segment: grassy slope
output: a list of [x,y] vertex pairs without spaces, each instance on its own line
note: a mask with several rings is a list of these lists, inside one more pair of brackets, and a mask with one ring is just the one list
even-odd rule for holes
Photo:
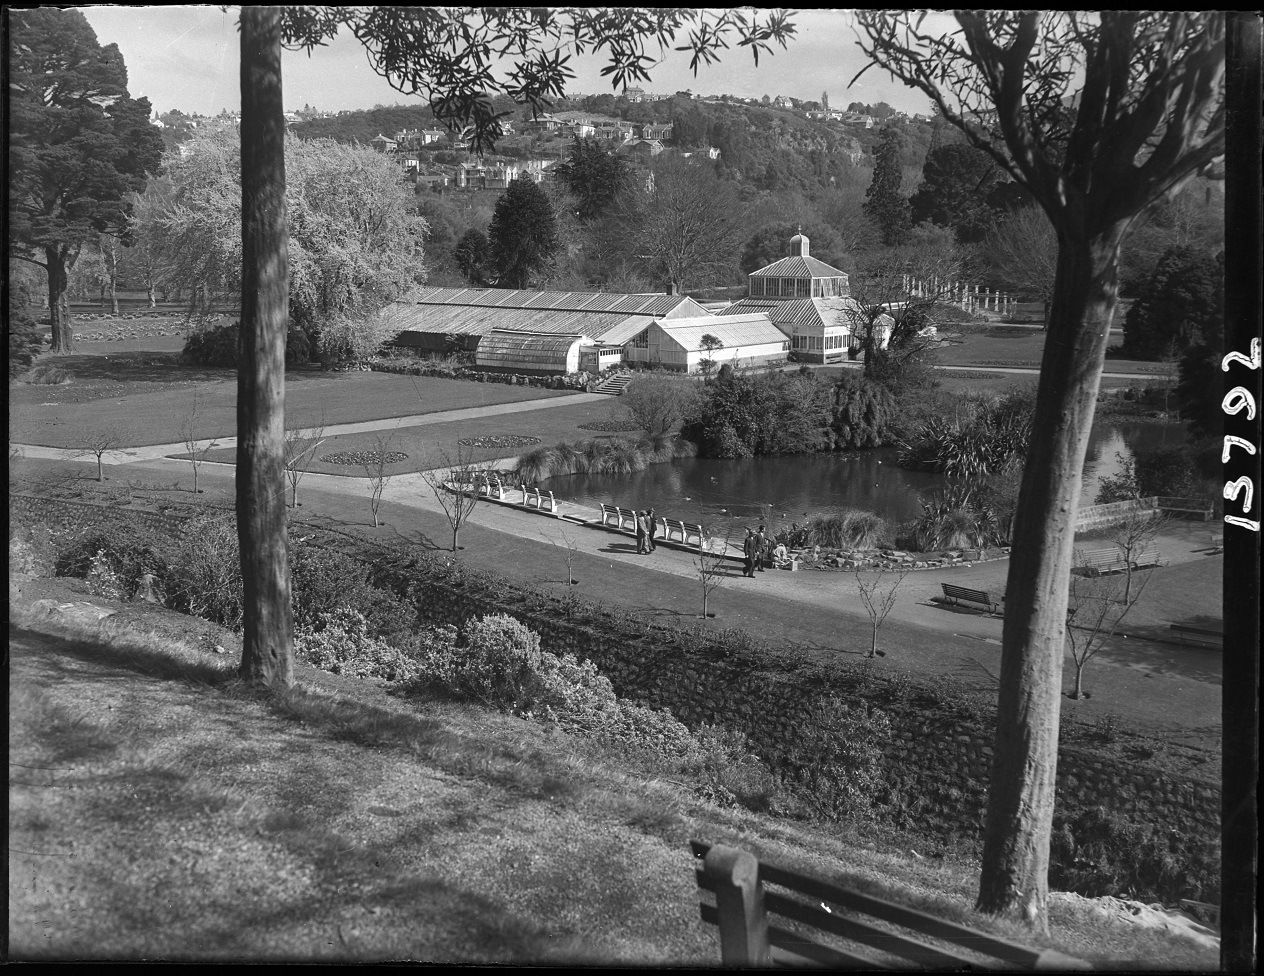
[[[109,356],[99,354],[62,357],[51,362],[76,374],[73,382],[63,386],[9,385],[10,440],[55,447],[82,448],[82,430],[92,426],[118,426],[129,446],[181,442],[181,426],[197,395],[200,437],[233,435],[236,427],[236,376],[234,370],[178,366],[164,356],[138,352]],[[323,416],[328,423],[348,423],[563,396],[565,392],[531,387],[365,372],[287,372],[286,407],[290,424],[319,425]]]
[[[835,825],[827,831],[700,803],[682,786],[647,775],[619,757],[520,721],[449,703],[405,701],[370,685],[300,668],[298,691],[267,697],[233,680],[234,653],[215,655],[194,635],[210,626],[159,611],[136,619],[133,610],[94,626],[10,603],[10,948],[14,958],[184,958],[675,963],[715,964],[715,939],[698,921],[687,839],[730,840],[805,868],[1014,936],[1016,929],[968,917],[977,865],[950,857],[930,859]],[[1081,955],[1157,959],[1189,970],[1214,966],[1214,952],[1103,918],[1074,899],[1058,899],[1052,907],[1053,945]]]

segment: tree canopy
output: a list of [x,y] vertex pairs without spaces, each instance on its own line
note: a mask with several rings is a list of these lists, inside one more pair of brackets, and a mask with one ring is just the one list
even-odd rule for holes
[[555,180],[569,191],[577,205],[577,215],[581,220],[588,221],[601,216],[608,211],[620,193],[629,188],[630,174],[626,158],[605,149],[596,139],[576,137],[569,151],[568,158],[552,170]]
[[74,344],[68,310],[63,307],[68,270],[73,266],[84,243],[99,233],[128,238],[129,194],[142,190],[147,176],[158,169],[163,147],[161,135],[148,121],[152,110],[147,99],[131,99],[127,89],[127,71],[117,45],[101,46],[81,11],[41,7],[10,12],[8,109],[9,135],[10,237],[18,257],[43,267],[47,274],[54,352],[69,352]]
[[1207,343],[1216,330],[1223,330],[1224,306],[1224,252],[1214,255],[1189,247],[1177,247],[1168,250],[1160,259],[1147,284],[1129,309],[1124,321],[1124,350],[1128,355],[1146,359],[1167,359],[1181,354],[1191,345]]
[[872,181],[866,194],[865,213],[878,228],[882,236],[883,243],[888,246],[896,246],[904,243],[908,238],[911,221],[910,203],[901,190],[902,174],[901,153],[903,141],[899,129],[889,126],[883,130],[881,141],[877,151]]
[[[300,140],[291,136],[285,140],[290,267],[289,284],[291,321],[310,333],[345,330],[352,321],[364,321],[424,281],[423,242],[427,223],[414,211],[412,189],[402,181],[397,163],[369,148],[340,144],[330,140]],[[164,172],[175,190],[165,214],[154,223],[163,234],[176,276],[196,287],[193,299],[197,311],[209,310],[213,292],[236,292],[241,286],[241,236],[240,141],[235,133],[225,131],[187,142],[184,155],[169,158]]]
[[524,289],[548,274],[561,242],[558,237],[555,216],[547,195],[528,176],[523,175],[512,181],[497,203],[488,232],[488,253],[496,287]]
[[982,238],[992,222],[992,214],[987,199],[991,186],[1000,174],[995,164],[986,154],[974,147],[960,144],[946,144],[930,149],[924,165],[922,181],[909,201],[912,223],[928,222],[953,229],[959,241],[974,242]]

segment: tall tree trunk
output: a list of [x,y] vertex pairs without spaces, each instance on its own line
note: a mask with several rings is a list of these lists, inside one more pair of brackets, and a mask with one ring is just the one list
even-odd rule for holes
[[55,354],[66,354],[74,351],[73,332],[66,300],[67,278],[66,256],[59,246],[45,247],[48,293],[48,305],[52,330],[50,351]]
[[242,119],[241,124],[243,264],[237,423],[236,507],[244,594],[241,678],[271,686],[289,687],[293,682],[292,614],[287,546],[284,468],[284,356],[288,303],[288,265],[282,94],[280,8],[244,6],[240,14]]
[[1007,583],[998,715],[984,840],[978,909],[1018,917],[1040,929],[1047,929],[1048,849],[1054,804],[1060,704],[1068,590],[1081,478],[1117,292],[1118,235],[1103,238],[1060,241],[1056,294],[1041,369],[1031,445],[1021,487]]

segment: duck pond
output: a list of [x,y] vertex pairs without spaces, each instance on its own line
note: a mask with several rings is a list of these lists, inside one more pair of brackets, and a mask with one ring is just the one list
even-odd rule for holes
[[[894,524],[922,514],[919,498],[928,497],[949,482],[943,475],[906,469],[898,465],[896,449],[887,448],[834,454],[767,457],[727,460],[691,458],[653,465],[631,475],[575,475],[551,478],[541,484],[561,499],[593,507],[602,502],[628,508],[654,508],[658,514],[711,525],[732,521],[750,523],[768,511],[777,528],[849,510],[872,511]],[[1119,455],[1128,458],[1136,451],[1185,444],[1185,431],[1181,425],[1139,421],[1100,423],[1093,428],[1086,458],[1080,505],[1092,505],[1102,479],[1120,474]]]

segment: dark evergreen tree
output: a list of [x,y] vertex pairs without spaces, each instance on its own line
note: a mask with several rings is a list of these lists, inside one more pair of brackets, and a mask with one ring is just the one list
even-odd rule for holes
[[892,442],[896,435],[896,426],[899,416],[899,408],[895,397],[886,386],[846,371],[835,384],[832,393],[833,412],[830,426],[834,449],[851,449],[881,446]]
[[10,304],[9,313],[6,319],[6,330],[8,338],[8,353],[9,375],[11,379],[23,373],[31,367],[34,358],[40,351],[42,344],[42,337],[36,324],[26,313]]
[[1124,321],[1124,350],[1128,355],[1149,359],[1165,359],[1174,353],[1180,354],[1191,345],[1204,343],[1217,328],[1223,329],[1224,305],[1224,252],[1213,257],[1194,248],[1181,246],[1169,249],[1160,259],[1145,288],[1129,310]]
[[494,283],[497,287],[523,289],[529,287],[551,268],[554,256],[559,247],[555,216],[547,196],[528,176],[520,176],[512,182],[497,203],[488,234],[489,254]]
[[909,202],[901,192],[902,170],[901,163],[902,135],[893,127],[889,126],[883,130],[880,144],[876,152],[876,163],[871,184],[866,193],[865,212],[881,232],[884,244],[888,246],[899,246],[907,241],[911,227],[911,212]]
[[554,178],[577,200],[577,216],[582,220],[589,221],[602,216],[621,192],[629,186],[629,171],[626,157],[607,151],[594,139],[576,137],[570,150],[568,159],[553,169]]
[[489,259],[489,243],[487,237],[476,228],[471,228],[461,237],[453,251],[453,257],[458,269],[471,285],[480,286],[485,285]]
[[1175,394],[1179,412],[1195,441],[1218,435],[1223,427],[1222,399],[1224,390],[1223,373],[1220,367],[1223,354],[1222,340],[1191,345],[1181,357]]
[[9,16],[9,134],[10,240],[13,256],[46,269],[53,352],[71,352],[74,336],[65,299],[68,276],[85,242],[103,233],[126,239],[130,210],[127,195],[143,190],[147,176],[158,170],[163,150],[162,135],[150,124],[151,106],[146,98],[134,100],[128,95],[126,66],[116,44],[102,47],[81,11],[48,7],[14,11]]
[[924,164],[922,182],[909,201],[912,222],[916,224],[928,221],[939,226],[952,228],[961,243],[977,242],[984,237],[995,220],[987,199],[992,185],[999,177],[1000,171],[988,155],[973,146],[948,143],[931,149]]

